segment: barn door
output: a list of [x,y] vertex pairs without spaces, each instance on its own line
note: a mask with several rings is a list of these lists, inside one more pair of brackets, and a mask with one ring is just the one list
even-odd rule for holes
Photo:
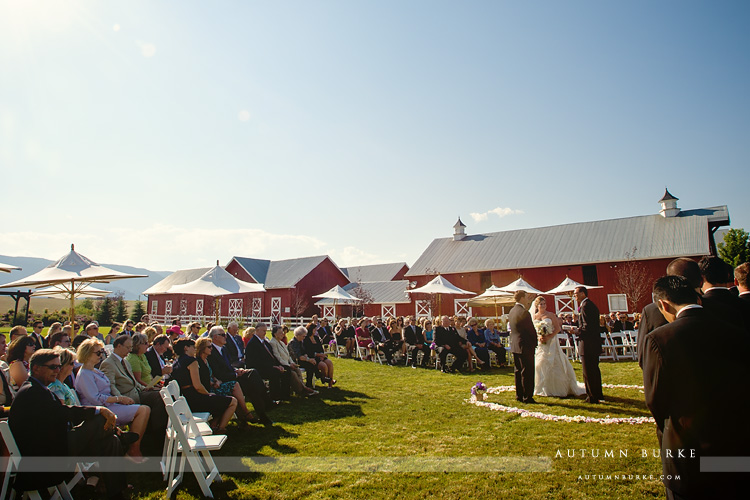
[[230,318],[235,319],[239,319],[242,317],[243,307],[243,299],[229,299],[229,309],[228,313]]
[[196,302],[196,308],[195,312],[196,314],[199,318],[203,316],[204,300],[202,299],[197,299]]
[[573,313],[577,312],[578,305],[577,301],[574,297],[565,295],[555,295],[555,306],[556,314],[559,315],[565,313]]
[[172,310],[172,301],[168,299],[165,303],[165,321],[169,321],[171,320]]
[[432,313],[430,305],[430,300],[415,300],[416,315],[415,313],[416,318],[425,317],[431,317]]
[[252,310],[251,314],[253,322],[256,322],[260,320],[262,313],[262,298],[253,298],[252,306]]
[[281,320],[281,297],[271,297],[271,321],[272,325],[276,325],[281,323],[280,318]]
[[468,299],[454,299],[454,311],[457,316],[463,316],[470,317],[472,314],[472,309],[467,305]]

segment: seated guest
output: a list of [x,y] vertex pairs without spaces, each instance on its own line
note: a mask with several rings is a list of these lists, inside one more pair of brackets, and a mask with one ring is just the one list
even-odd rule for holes
[[143,333],[146,328],[148,327],[147,323],[143,322],[138,322],[134,327],[134,334],[141,333]]
[[241,368],[245,367],[245,354],[244,350],[245,346],[243,339],[239,334],[239,324],[235,321],[230,321],[227,327],[226,334],[227,343],[226,344],[226,350],[230,360],[230,364],[235,368]]
[[411,318],[407,316],[404,320],[404,340],[408,350],[412,353],[412,362],[411,366],[415,368],[417,364],[418,353],[422,351],[423,355],[421,365],[422,367],[426,367],[430,359],[430,349],[425,340],[422,327],[412,325]]
[[222,396],[230,396],[234,398],[236,402],[236,412],[240,423],[244,424],[249,421],[258,421],[247,408],[245,398],[240,386],[236,380],[232,381],[222,382],[218,380],[212,375],[212,371],[209,363],[208,358],[213,350],[213,345],[210,339],[202,336],[195,344],[197,362],[201,383],[211,394]]
[[192,322],[188,324],[186,331],[186,335],[192,340],[196,340],[200,337],[199,333],[201,328],[200,323],[196,322]]
[[53,349],[57,346],[68,348],[71,344],[71,340],[70,335],[61,330],[48,336],[48,348]]
[[398,319],[390,319],[388,326],[388,330],[390,337],[390,343],[394,350],[394,352],[400,352],[404,354],[403,330],[402,323],[403,320],[399,317]]
[[615,332],[630,331],[634,329],[634,326],[632,322],[628,321],[628,317],[627,313],[623,312],[618,312],[616,316],[616,320],[611,324],[611,328],[610,332]]
[[466,327],[467,321],[466,317],[462,316],[454,316],[454,322],[456,331],[460,338],[459,343],[464,350],[466,351],[467,355],[469,371],[473,373],[475,365],[480,366],[484,364],[484,361],[479,358],[476,354],[472,344],[468,340],[468,332]]
[[[369,360],[371,359],[372,349],[373,344],[371,336],[370,331],[367,327],[365,318],[359,321],[359,326],[355,330],[355,339],[359,348],[363,348],[367,349],[368,354],[366,359]],[[321,338],[322,345],[325,345],[325,342],[323,338]]]
[[375,352],[382,351],[386,358],[387,363],[390,365],[396,364],[393,359],[393,355],[397,348],[392,341],[389,331],[384,325],[382,319],[378,319],[375,327],[372,331],[371,334],[373,341]]
[[17,338],[23,336],[28,336],[28,333],[25,327],[21,325],[18,325],[10,329],[9,336],[9,340],[11,343]]
[[47,338],[56,333],[62,331],[62,323],[58,322],[53,322],[50,326],[47,334]]
[[[8,366],[4,360],[6,352],[6,339],[4,335],[0,335],[0,408],[2,408],[10,406],[14,396],[14,392],[9,381]],[[2,417],[7,417],[7,414],[3,414]]]
[[126,320],[123,326],[123,331],[120,333],[126,335],[131,336],[135,333],[134,330],[134,323],[132,320],[128,319],[129,320]]
[[132,338],[133,347],[131,351],[127,356],[127,360],[130,364],[133,375],[139,384],[146,386],[150,384],[153,378],[151,374],[151,367],[145,354],[148,348],[147,337],[144,333],[135,333]]
[[195,341],[189,338],[184,338],[177,341],[174,346],[175,355],[178,357],[173,366],[172,378],[179,383],[181,392],[185,397],[190,407],[193,412],[210,412],[213,417],[211,427],[214,433],[225,433],[227,424],[237,408],[237,400],[233,397],[214,394],[210,393],[207,388],[211,386],[210,373],[208,366],[204,363],[205,368],[201,374],[201,366],[195,357],[196,353]]
[[140,334],[134,334],[133,336],[121,335],[113,342],[113,353],[101,363],[100,369],[108,378],[112,384],[111,391],[114,396],[125,396],[133,400],[138,404],[147,405],[150,409],[149,430],[154,432],[163,433],[167,426],[168,418],[163,400],[160,395],[158,389],[148,389],[136,380],[130,364],[126,358],[133,350],[133,337]]
[[[21,388],[10,409],[9,424],[22,456],[69,457],[89,456],[120,457],[123,453],[122,443],[115,434],[115,415],[107,408],[97,407],[65,406],[45,388],[53,382],[60,368],[60,359],[51,349],[41,349],[30,359],[31,375]],[[16,476],[14,487],[17,491],[42,490],[70,479],[74,466],[74,460],[70,461],[70,472],[20,473]],[[127,486],[125,473],[107,472],[102,474],[108,498],[124,498],[123,493]]]
[[108,334],[105,338],[104,341],[105,344],[108,345],[112,344],[115,338],[117,338],[122,327],[122,324],[118,322],[114,322],[112,325]]
[[321,381],[325,384],[326,382],[331,389],[336,382],[333,378],[333,364],[328,358],[324,351],[321,341],[317,334],[318,326],[311,323],[307,325],[307,334],[303,342],[305,353],[309,360],[316,359],[318,370],[321,375]]
[[232,367],[225,349],[226,343],[226,334],[222,326],[218,325],[211,328],[209,334],[212,344],[212,349],[207,358],[212,375],[220,383],[237,381],[246,399],[252,403],[260,422],[267,426],[274,425],[266,413],[266,403],[270,402],[263,379],[255,369],[236,369]]
[[[350,330],[347,324],[347,318],[341,318],[338,323],[334,331],[336,339],[337,345],[346,348],[346,356],[350,358],[355,348],[355,334],[354,330]],[[314,326],[318,329],[318,324]]]
[[9,368],[10,382],[13,389],[17,391],[29,377],[29,361],[36,349],[36,344],[33,338],[25,335],[17,337],[11,343],[8,347],[8,351],[6,357]]
[[334,339],[333,329],[331,327],[327,318],[322,318],[320,322],[320,326],[318,332],[321,338],[321,342],[325,345],[329,345],[330,341]]
[[467,341],[471,344],[478,359],[482,361],[481,368],[488,369],[490,364],[489,351],[486,338],[483,331],[479,330],[478,325],[478,320],[475,318],[469,318],[468,322],[467,337]]
[[72,343],[72,348],[76,349],[80,346],[82,342],[90,338],[98,338],[98,325],[92,322],[86,325],[84,331],[74,337]]
[[48,385],[48,389],[65,405],[70,406],[81,406],[77,393],[64,382],[72,375],[76,359],[76,353],[70,349],[63,348],[59,346],[53,349],[54,353],[59,356],[60,360],[61,368],[57,374],[55,380]]
[[485,328],[484,333],[487,351],[493,351],[496,355],[501,368],[506,365],[507,355],[506,350],[501,340],[501,336],[499,331],[495,329],[495,325],[494,320],[488,318],[485,322]]
[[116,415],[118,425],[130,424],[130,431],[136,433],[140,436],[129,448],[128,454],[137,464],[145,461],[141,453],[140,444],[147,425],[151,411],[148,406],[136,404],[134,400],[130,397],[112,394],[110,379],[101,371],[95,368],[105,353],[103,343],[97,339],[87,339],[78,347],[77,358],[82,364],[75,381],[76,389],[81,401],[85,405],[98,405],[105,406]]
[[[451,319],[447,316],[442,316],[441,321],[441,325],[435,329],[435,342],[439,348],[442,348],[439,355],[443,372],[455,372],[461,367],[467,358],[466,350],[460,344],[461,339],[455,328],[451,326]],[[448,367],[446,362],[448,354],[453,354],[455,359],[452,365]]]
[[306,386],[310,389],[314,389],[314,376],[319,374],[316,359],[307,356],[304,345],[304,340],[307,335],[307,329],[303,326],[299,326],[294,331],[294,336],[288,345],[288,351],[292,361],[301,367],[305,369],[306,375]]
[[308,396],[318,394],[318,392],[306,386],[302,379],[301,371],[298,365],[294,363],[288,351],[288,346],[282,341],[285,336],[284,329],[278,325],[272,326],[272,337],[268,343],[272,350],[274,357],[290,372],[290,381],[292,389],[300,396]]
[[255,328],[251,326],[252,327],[249,327],[244,330],[242,335],[243,343],[246,347],[248,343],[253,337],[255,333]]
[[[247,367],[256,369],[263,379],[268,381],[271,398],[275,400],[288,400],[290,397],[290,380],[291,374],[274,356],[271,348],[266,339],[266,326],[263,322],[255,325],[255,333],[253,338],[248,342],[246,354],[247,354]],[[229,339],[226,344],[229,345]]]
[[159,335],[159,334],[156,328],[152,326],[148,326],[143,332],[147,337],[149,345],[153,344],[154,339]]
[[172,367],[164,361],[163,356],[170,346],[169,339],[166,335],[162,334],[155,337],[151,346],[146,350],[145,355],[150,367],[152,378],[161,375],[166,378],[172,372]]
[[422,318],[424,319],[423,326],[423,332],[425,337],[425,341],[428,343],[434,342],[434,335],[433,322],[426,318]]

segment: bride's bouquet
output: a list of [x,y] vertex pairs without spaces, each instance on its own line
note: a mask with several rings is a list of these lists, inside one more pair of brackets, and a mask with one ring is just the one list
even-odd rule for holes
[[546,344],[547,341],[543,338],[551,333],[549,325],[546,321],[534,321],[535,329],[537,333],[539,344]]

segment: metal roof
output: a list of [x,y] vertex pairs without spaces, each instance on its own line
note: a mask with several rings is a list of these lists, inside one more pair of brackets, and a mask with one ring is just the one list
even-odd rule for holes
[[627,260],[629,254],[636,248],[635,257],[640,260],[705,255],[710,253],[709,242],[709,222],[715,224],[725,216],[728,224],[728,211],[726,206],[683,212],[678,216],[666,218],[658,214],[617,219],[568,224],[555,226],[471,235],[455,242],[453,238],[435,239],[407,272],[406,277],[438,273],[447,274],[465,272],[531,268],[619,261]]
[[[294,286],[303,278],[311,272],[326,259],[331,260],[327,255],[317,256],[275,261],[240,257],[233,257],[257,282],[263,283],[266,289],[283,288],[290,288]],[[335,268],[340,269],[332,261]]]
[[348,277],[351,282],[366,282],[391,281],[405,265],[408,267],[405,262],[400,262],[396,263],[381,264],[342,268],[342,272]]
[[205,268],[182,270],[174,272],[162,280],[152,286],[142,293],[145,295],[151,295],[155,294],[166,293],[172,286],[191,282],[199,278],[211,269],[211,267]]
[[[371,295],[373,304],[387,304],[410,303],[410,300],[406,293],[409,285],[409,280],[398,280],[396,281],[383,281],[373,282],[351,283],[343,287],[347,292],[357,296],[353,291],[359,285]],[[317,305],[333,305],[333,299],[322,299],[314,304]]]

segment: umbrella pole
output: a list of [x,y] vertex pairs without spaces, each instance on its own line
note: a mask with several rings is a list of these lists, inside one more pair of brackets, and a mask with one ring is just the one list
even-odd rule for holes
[[[71,328],[74,328],[75,320],[75,284],[74,280],[71,280],[70,301],[70,322]],[[78,334],[77,330],[75,333]]]
[[220,325],[219,318],[220,313],[219,308],[219,300],[218,295],[215,299],[214,307],[215,311],[215,323],[217,326]]

